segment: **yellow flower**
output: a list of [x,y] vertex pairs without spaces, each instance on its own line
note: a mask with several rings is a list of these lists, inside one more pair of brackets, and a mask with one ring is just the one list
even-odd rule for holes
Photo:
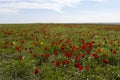
[[13,42],[11,42],[15,45],[17,43]]
[[43,43],[44,42],[40,42],[41,46]]
[[115,44],[119,42],[118,41],[114,41]]

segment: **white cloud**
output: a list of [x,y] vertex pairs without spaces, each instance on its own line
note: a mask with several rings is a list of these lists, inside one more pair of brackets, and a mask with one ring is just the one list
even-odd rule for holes
[[13,13],[17,13],[17,10],[5,8],[0,8],[0,13],[2,14]]
[[[83,1],[85,0],[0,0],[0,13],[3,13],[8,12],[6,13],[10,12],[14,12],[25,9],[46,9],[53,10],[59,12],[61,12],[63,8],[68,7],[74,7],[78,5]],[[95,1],[99,2],[100,1],[104,1],[102,0],[88,0],[91,1]]]

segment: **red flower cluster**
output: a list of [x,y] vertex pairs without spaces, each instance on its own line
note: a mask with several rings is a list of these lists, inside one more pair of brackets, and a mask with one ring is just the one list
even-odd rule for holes
[[72,47],[72,51],[71,49],[70,53],[68,53],[63,50],[62,49],[63,54],[67,57],[65,58],[70,58],[75,50],[75,47]]
[[77,68],[80,70],[84,69],[83,68],[81,64],[80,63],[76,63],[75,66]]
[[95,53],[92,54],[95,59],[99,58],[97,54]]
[[66,65],[69,64],[69,60],[63,60],[62,63],[62,65]]
[[80,55],[79,53],[75,58],[75,62],[76,61],[79,59]]

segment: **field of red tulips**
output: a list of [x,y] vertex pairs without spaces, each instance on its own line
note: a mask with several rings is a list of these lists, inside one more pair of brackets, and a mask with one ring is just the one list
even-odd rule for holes
[[120,80],[120,26],[118,25],[108,25],[86,24],[20,24],[2,25],[1,23],[0,28],[0,80]]

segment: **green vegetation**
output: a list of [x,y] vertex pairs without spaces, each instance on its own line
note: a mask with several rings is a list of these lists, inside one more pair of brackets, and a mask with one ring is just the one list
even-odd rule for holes
[[2,25],[1,23],[0,28],[0,80],[120,80],[120,26],[118,25],[112,25],[84,24],[14,24]]

